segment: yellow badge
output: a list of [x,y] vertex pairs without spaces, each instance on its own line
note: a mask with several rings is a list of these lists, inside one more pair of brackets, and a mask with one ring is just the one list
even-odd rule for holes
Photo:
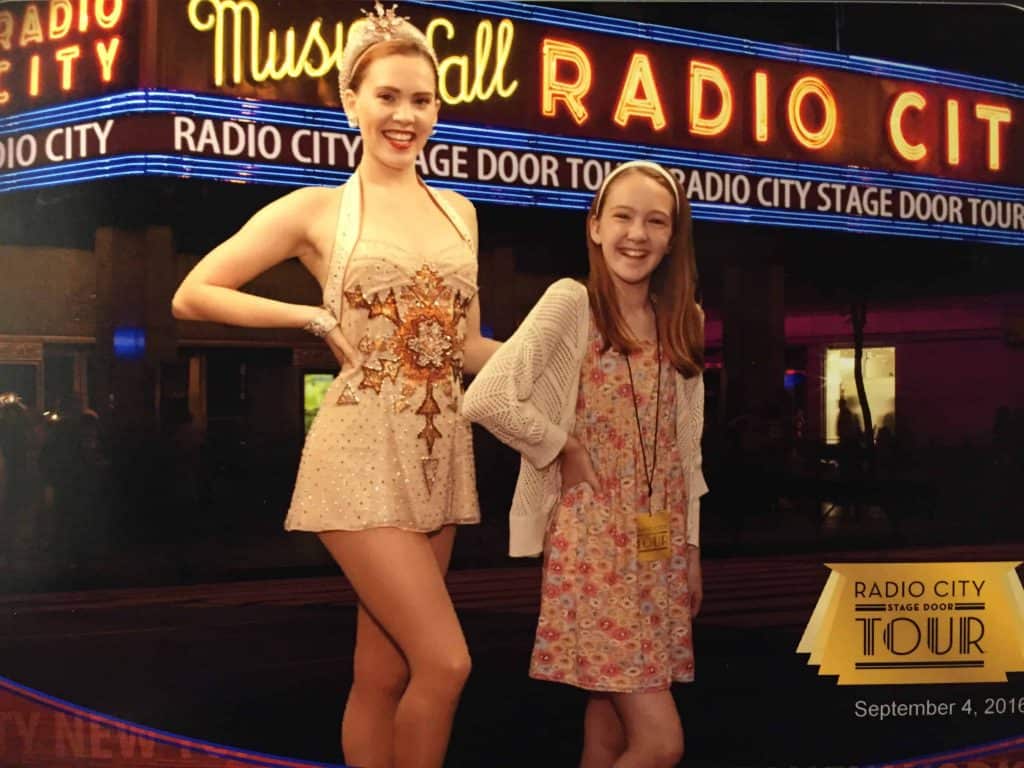
[[640,514],[636,516],[637,540],[637,562],[650,562],[668,559],[671,553],[670,548],[669,514],[665,511],[655,514]]

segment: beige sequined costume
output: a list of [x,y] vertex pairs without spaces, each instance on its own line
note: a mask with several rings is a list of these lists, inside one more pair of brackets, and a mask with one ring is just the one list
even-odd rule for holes
[[427,187],[429,193],[457,231],[460,241],[436,249],[425,243],[422,252],[412,253],[391,242],[359,239],[361,195],[357,172],[343,188],[334,250],[324,289],[324,304],[340,320],[341,330],[363,356],[361,367],[344,370],[332,383],[307,436],[285,529],[306,531],[355,530],[386,526],[427,532],[449,523],[479,522],[470,425],[459,413],[462,394],[461,371],[466,312],[476,292],[476,261],[472,240],[461,218],[445,200]]

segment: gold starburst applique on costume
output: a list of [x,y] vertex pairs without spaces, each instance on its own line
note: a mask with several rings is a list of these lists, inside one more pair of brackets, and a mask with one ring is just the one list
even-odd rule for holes
[[349,304],[355,308],[364,309],[370,309],[371,303],[364,295],[361,286],[357,284],[352,290],[342,292]]
[[386,298],[382,301],[379,294],[375,296],[369,307],[369,318],[381,316],[387,317],[391,322],[397,326],[401,326],[401,320],[397,303],[393,290],[389,290]]
[[423,304],[428,306],[435,303],[444,294],[451,294],[451,289],[446,287],[440,275],[431,266],[424,265],[416,272],[412,288],[416,296]]
[[417,384],[407,382],[402,385],[400,396],[395,401],[395,409],[396,413],[401,413],[410,407],[409,400],[418,390]]
[[473,296],[464,296],[461,291],[456,291],[453,301],[453,320],[457,323],[467,315],[468,309],[472,302]]
[[455,388],[452,380],[445,380],[442,385],[441,388],[442,393],[448,398],[448,409],[454,413],[458,413],[458,405],[455,398]]
[[[402,374],[400,394],[394,400],[395,412],[400,413],[411,407],[410,399],[423,390],[425,395],[415,411],[426,423],[417,436],[426,443],[428,457],[432,456],[434,445],[443,435],[434,423],[443,408],[435,398],[434,384],[439,384],[438,394],[444,397],[447,410],[457,413],[456,391],[462,368],[460,323],[465,318],[473,297],[447,285],[433,266],[425,264],[416,271],[410,284],[369,295],[358,285],[343,294],[352,308],[368,310],[368,318],[385,317],[396,327],[390,337],[380,338],[373,344],[360,340],[359,349],[371,358],[362,368],[363,378],[358,387],[380,395],[384,377],[398,384],[398,374]],[[389,359],[372,359],[383,352]]]
[[336,404],[341,405],[351,405],[359,403],[358,397],[350,384],[346,384],[344,389],[337,399]]
[[359,341],[357,348],[362,354],[368,356],[376,352],[378,346],[375,340],[372,339],[367,336],[363,336]]
[[361,366],[363,374],[362,380],[359,385],[359,389],[371,389],[377,394],[381,394],[381,387],[385,378],[391,379],[392,383],[396,382],[401,366],[399,360],[378,360],[370,364]]
[[435,458],[428,458],[421,458],[421,464],[425,485],[427,486],[428,494],[432,492],[436,477],[439,461]]
[[442,368],[448,361],[453,345],[453,339],[437,321],[432,319],[426,319],[417,324],[417,335],[408,340],[407,345],[413,351],[417,365],[422,368]]
[[425,417],[427,423],[417,436],[426,441],[428,446],[428,454],[432,454],[433,446],[436,440],[444,435],[438,431],[434,424],[434,418],[442,411],[433,395],[432,382],[428,381],[426,396],[423,402],[417,410],[416,413]]

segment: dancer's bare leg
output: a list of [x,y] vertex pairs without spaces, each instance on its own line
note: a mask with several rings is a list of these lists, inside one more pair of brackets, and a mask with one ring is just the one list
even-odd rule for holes
[[591,693],[587,705],[584,720],[584,742],[580,768],[612,768],[627,746],[624,726],[610,699],[607,694]]
[[358,610],[354,659],[354,674],[342,721],[341,734],[342,747],[346,762],[354,766],[389,768],[393,765],[393,729],[396,710],[409,680],[408,666],[397,646],[364,607],[360,603]]
[[[371,614],[360,603],[358,607],[353,682],[346,704],[342,725],[342,747],[346,760],[354,766],[390,768],[393,764],[394,721],[399,702],[409,681],[409,667],[399,648]],[[447,572],[454,540],[454,526],[447,526],[428,537],[443,577]]]
[[667,690],[653,693],[611,694],[611,700],[625,728],[627,748],[614,764],[615,768],[674,768],[682,758],[684,745],[682,725],[671,693]]
[[[369,768],[422,768],[442,766],[456,705],[470,668],[468,650],[443,580],[454,536],[454,528],[449,526],[433,536],[391,528],[354,532],[332,531],[319,535],[358,593],[365,618],[357,631],[365,633],[357,639],[357,665],[382,660],[390,666],[382,674],[393,693],[400,683],[396,659],[405,659],[409,678],[394,708],[391,744],[395,745],[391,757],[365,734],[356,732],[363,714],[359,692],[354,705],[350,698],[343,729],[348,763]],[[371,715],[368,730],[389,728]],[[378,716],[389,705],[378,698]],[[366,648],[358,647],[367,638]]]

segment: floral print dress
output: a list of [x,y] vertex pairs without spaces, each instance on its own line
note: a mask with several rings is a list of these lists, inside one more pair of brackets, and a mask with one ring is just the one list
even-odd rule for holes
[[[666,690],[673,681],[692,682],[694,675],[687,569],[685,474],[676,442],[674,369],[663,358],[657,459],[653,483],[653,512],[668,511],[670,523],[670,558],[646,563],[637,561],[636,515],[651,512],[626,357],[611,348],[601,353],[602,340],[591,319],[590,338],[582,367],[574,433],[589,453],[601,485],[597,490],[583,482],[567,490],[551,514],[548,526],[544,560],[541,607],[530,668],[530,677],[564,683],[594,691],[630,693]],[[657,364],[655,343],[648,343],[630,356],[639,413],[650,467],[655,425]]]

